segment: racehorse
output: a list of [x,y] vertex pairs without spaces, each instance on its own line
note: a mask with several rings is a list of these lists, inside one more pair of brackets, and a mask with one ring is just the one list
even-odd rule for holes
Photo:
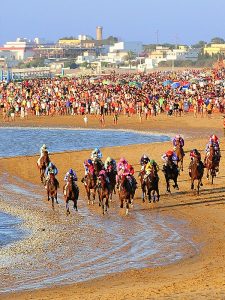
[[178,169],[174,162],[173,163],[172,158],[168,158],[168,161],[166,166],[164,166],[164,173],[166,181],[167,187],[167,192],[171,193],[170,188],[170,180],[173,180],[174,182],[173,188],[179,189],[177,182],[177,180],[179,173]]
[[57,204],[58,204],[57,195],[57,189],[59,188],[59,184],[58,180],[55,177],[54,173],[50,173],[50,177],[47,181],[46,188],[47,186],[47,193],[48,201],[49,201],[51,197],[52,203],[52,207],[54,210],[54,199],[55,199]]
[[219,165],[219,161],[217,159],[216,155],[215,150],[212,144],[211,143],[209,151],[209,155],[207,156],[205,166],[207,170],[207,172],[206,176],[209,181],[209,174],[211,175],[211,179],[212,179],[211,183],[213,184],[214,177],[216,177],[216,167],[217,169]]
[[73,176],[70,176],[69,175],[67,184],[64,185],[63,189],[64,197],[66,202],[66,206],[67,214],[68,216],[70,214],[69,205],[69,201],[73,201],[74,205],[75,206],[73,206],[76,211],[78,210],[77,207],[77,202],[79,195],[79,189],[77,185],[75,183],[73,179]]
[[178,160],[178,166],[180,162],[180,168],[182,172],[183,170],[183,159],[185,155],[184,152],[182,145],[181,146],[180,141],[177,141],[176,149],[175,152],[177,156]]
[[96,158],[93,162],[95,172],[96,176],[98,176],[100,171],[103,170],[104,166],[101,160]]
[[190,168],[190,172],[189,174],[191,178],[191,188],[193,191],[194,187],[194,181],[196,180],[198,181],[197,188],[197,194],[199,194],[200,185],[201,186],[203,186],[202,182],[202,178],[204,173],[204,167],[203,163],[199,159],[195,157],[191,163]]
[[145,173],[143,172],[141,172],[140,177],[142,192],[142,201],[145,202],[146,192],[147,189],[147,192],[149,203],[151,203],[151,199],[153,198],[153,202],[155,202],[155,191],[157,195],[157,201],[159,201],[159,197],[160,198],[158,185],[159,179],[156,168],[157,167],[153,166],[150,174],[145,178]]
[[132,200],[134,196],[135,191],[133,189],[130,184],[129,180],[126,175],[122,175],[120,179],[119,188],[119,198],[121,205],[120,203],[120,208],[123,208],[124,202],[125,200],[126,208],[126,215],[128,215],[129,209],[129,204],[132,204]]
[[47,167],[50,162],[50,157],[49,159],[48,151],[45,151],[42,157],[40,158],[38,166],[40,171],[40,178],[42,183],[44,183],[45,173]]
[[110,185],[110,200],[112,200],[112,197],[113,191],[115,195],[116,193],[115,189],[116,183],[116,174],[111,165],[109,165],[106,171],[107,175],[109,179]]
[[107,212],[107,208],[109,208],[109,204],[110,188],[109,184],[107,184],[106,179],[107,178],[103,175],[99,175],[98,177],[98,181],[97,188],[99,199],[99,206],[103,207],[102,208],[103,215]]
[[84,183],[86,192],[87,194],[88,200],[88,204],[90,204],[90,199],[91,193],[92,191],[92,198],[93,196],[92,204],[94,204],[96,192],[97,186],[97,177],[94,171],[93,173],[89,172],[86,176]]

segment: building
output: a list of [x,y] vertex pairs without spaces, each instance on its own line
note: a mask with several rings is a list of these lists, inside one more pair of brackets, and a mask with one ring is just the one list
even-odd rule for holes
[[205,55],[206,54],[207,54],[211,56],[213,55],[220,54],[224,55],[225,53],[225,44],[209,44],[211,45],[206,45],[203,50]]
[[96,29],[96,40],[98,41],[102,41],[102,37],[103,27],[99,26],[97,26]]
[[109,47],[109,52],[113,52],[124,51],[122,52],[127,51],[125,52],[131,51],[138,55],[140,53],[143,51],[143,46],[141,42],[137,42],[133,41],[135,42],[118,42],[114,44],[115,45]]

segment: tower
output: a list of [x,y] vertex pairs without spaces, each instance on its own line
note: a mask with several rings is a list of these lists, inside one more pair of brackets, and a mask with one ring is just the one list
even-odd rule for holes
[[102,35],[103,27],[99,26],[97,26],[96,29],[96,40],[98,41],[102,41]]

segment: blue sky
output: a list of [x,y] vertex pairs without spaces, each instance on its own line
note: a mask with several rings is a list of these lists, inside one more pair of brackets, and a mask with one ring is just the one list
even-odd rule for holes
[[153,0],[63,0],[2,0],[1,5],[0,24],[1,28],[0,33],[0,44],[10,40],[14,40],[18,37],[25,37],[29,38],[42,37],[55,41],[61,37],[82,34],[87,34],[95,37],[95,29],[98,25],[103,26],[103,36],[107,37],[110,35],[118,36],[120,39],[128,41],[141,41],[144,43],[156,43],[158,31],[158,42],[182,43],[193,44],[200,40],[210,41],[211,38],[218,36],[225,39],[225,20],[224,16],[225,6],[225,0]]

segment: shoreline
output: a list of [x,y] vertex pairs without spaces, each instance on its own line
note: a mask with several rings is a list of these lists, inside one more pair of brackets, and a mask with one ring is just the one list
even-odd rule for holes
[[[167,195],[164,193],[165,185],[161,172],[160,177],[161,181],[160,186],[162,197],[158,205],[152,208],[148,208],[149,212],[153,209],[162,214],[166,213],[177,218],[181,217],[187,220],[190,228],[197,228],[197,232],[194,231],[194,241],[202,245],[200,253],[184,260],[176,262],[175,264],[149,269],[132,270],[107,276],[89,281],[70,285],[68,290],[68,285],[18,293],[13,293],[1,295],[2,299],[103,299],[144,299],[153,298],[162,299],[166,297],[181,299],[187,299],[199,297],[197,299],[222,299],[225,295],[225,286],[224,282],[225,266],[224,250],[225,250],[223,229],[224,219],[225,190],[223,186],[223,178],[225,174],[223,168],[225,164],[222,156],[221,167],[221,173],[218,177],[213,187],[204,179],[204,185],[199,197],[190,191],[190,181],[186,171],[179,178],[179,183],[181,187],[179,192],[172,191],[172,195]],[[158,150],[158,145],[147,144],[141,145],[141,150],[137,145],[123,146],[110,148],[113,157],[117,159],[125,150],[128,160],[135,164],[137,159],[143,151],[151,152],[155,159],[159,161],[160,156],[170,143],[170,142],[160,144],[160,154]],[[62,174],[66,168],[63,163],[66,159],[71,163],[77,162],[78,158],[73,157],[74,152],[70,153],[64,153],[62,162],[62,153],[55,153],[51,155],[59,166]],[[199,149],[204,149],[204,144],[205,140],[203,136],[201,139],[194,138],[188,140],[185,146],[186,151],[195,146]],[[20,157],[8,159],[7,163],[2,158],[0,161],[1,171],[7,168],[11,174],[16,161],[19,162]],[[16,174],[20,174],[21,178],[30,180],[30,172],[19,165]],[[88,150],[79,151],[79,161],[88,155]],[[188,155],[185,156],[185,168],[186,170],[189,162]],[[36,157],[28,157],[29,162],[35,161]],[[83,173],[82,168],[78,168],[78,175]],[[36,184],[39,181],[35,178],[30,181]],[[109,148],[104,148],[103,153],[109,152]],[[224,149],[225,144],[222,140],[221,149]],[[134,126],[138,127],[138,121]],[[219,127],[214,128],[218,131]]]

